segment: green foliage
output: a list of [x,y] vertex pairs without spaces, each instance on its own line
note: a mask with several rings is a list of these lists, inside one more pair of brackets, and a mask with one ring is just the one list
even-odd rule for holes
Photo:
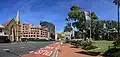
[[[86,20],[84,10],[81,10],[79,6],[77,5],[73,5],[70,9],[70,13],[69,11],[68,16],[65,20],[68,22],[71,22],[73,27],[77,28],[78,30],[79,31],[83,33],[84,28],[87,32],[87,34],[89,34],[89,30],[86,26],[85,23],[86,25]],[[91,20],[97,20],[98,18],[96,14],[94,13],[96,12],[90,12]],[[68,26],[68,25],[67,24],[67,26]]]
[[120,49],[117,53],[116,51],[115,54],[114,53],[113,57],[120,57]]
[[[73,25],[75,27],[76,27],[79,31],[81,26],[78,25],[82,25],[83,21],[85,21],[85,16],[83,11],[81,11],[79,6],[78,5],[74,5],[69,9],[71,10],[68,14],[68,18],[65,20],[70,21],[71,21]],[[73,21],[74,22],[72,22],[72,21]]]
[[120,41],[116,40],[118,41],[113,42],[114,45],[112,46],[116,47],[120,46]]
[[75,46],[77,48],[82,45],[82,43],[81,45],[82,40],[78,40],[76,41],[71,41],[71,44]]
[[94,49],[98,47],[91,45],[89,46],[83,47],[83,49],[88,50]]
[[[90,50],[88,51],[95,52],[103,52],[103,53],[109,49],[110,48],[112,48],[113,44],[112,45],[113,41],[100,40],[98,41],[93,41],[93,45],[98,47],[98,48]],[[109,46],[111,47],[108,47]]]
[[98,20],[98,16],[94,13],[96,12],[91,12],[91,19],[94,20]]
[[70,10],[72,11],[76,10],[79,10],[81,8],[77,5],[75,5],[71,7]]
[[[117,29],[117,22],[112,20],[98,20],[98,17],[95,12],[90,12],[89,14],[91,15],[89,15],[91,19],[91,34],[93,39],[96,40],[101,40],[99,39],[104,40],[112,40],[116,37],[114,35],[110,35],[108,38],[109,33],[114,33]],[[85,37],[90,37],[89,33],[90,35],[90,29],[89,28],[90,26],[87,27],[86,24],[86,22],[84,10],[80,10],[82,9],[77,5],[73,5],[70,9],[70,13],[69,11],[68,16],[65,20],[68,22],[67,24],[64,31],[68,31],[66,30],[71,31],[71,23],[73,27],[77,28],[78,32],[82,32],[79,34],[83,35],[80,37],[87,38]],[[106,28],[104,28],[104,24],[106,24]],[[87,31],[84,33],[83,30]],[[69,22],[70,24],[69,26],[68,24]]]
[[97,47],[92,45],[92,42],[89,42],[81,40],[76,40],[78,41],[71,41],[71,44],[75,46],[76,48],[80,47],[86,50],[89,50],[97,48]]
[[45,39],[43,39],[35,38],[37,39],[30,38],[32,39],[23,39],[23,41],[27,41],[25,40],[30,41],[54,41],[50,39],[49,40]]
[[104,53],[104,56],[106,57],[119,57],[120,55],[120,48],[113,48],[108,50]]
[[94,49],[97,48],[96,46],[92,45],[92,42],[84,42],[83,45],[83,49],[88,50]]

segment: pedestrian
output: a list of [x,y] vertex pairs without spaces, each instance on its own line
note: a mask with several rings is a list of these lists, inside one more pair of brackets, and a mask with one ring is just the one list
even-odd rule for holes
[[25,42],[27,43],[27,38]]

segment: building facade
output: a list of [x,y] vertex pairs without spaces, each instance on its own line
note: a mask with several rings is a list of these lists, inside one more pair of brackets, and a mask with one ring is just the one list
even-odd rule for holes
[[21,41],[20,32],[20,19],[19,12],[18,10],[15,20],[14,18],[9,21],[6,23],[2,24],[5,28],[3,30],[5,35],[8,35],[7,40],[7,41],[12,42],[16,42]]
[[4,31],[4,25],[3,27],[0,23],[0,42],[4,42],[7,41],[8,35],[5,35],[3,29]]
[[48,28],[39,26],[34,26],[31,24],[26,23],[22,24],[20,22],[20,14],[18,10],[16,17],[17,18],[14,18],[7,22],[1,25],[0,26],[1,26],[0,29],[0,42],[7,42],[5,41],[10,42],[18,42],[22,41],[23,38],[29,39],[40,38],[50,38],[50,34]]
[[49,38],[49,33],[47,28],[43,28],[39,26],[32,26],[32,24],[24,23],[25,24],[21,24],[21,38],[25,38],[29,39],[34,38]]
[[55,39],[56,30],[55,29],[55,25],[49,22],[45,21],[41,21],[40,23],[41,27],[48,28],[49,32],[49,34],[50,38]]

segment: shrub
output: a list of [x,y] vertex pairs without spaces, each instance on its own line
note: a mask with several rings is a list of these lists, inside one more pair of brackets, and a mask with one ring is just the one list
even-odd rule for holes
[[92,44],[92,42],[89,42],[85,41],[84,43],[83,41],[83,46],[86,47],[87,46],[91,46]]
[[81,44],[82,40],[75,40],[77,41],[73,40],[75,41],[71,41],[71,44],[75,46],[77,49],[80,45],[81,47]]
[[89,50],[97,48],[96,46],[90,45],[91,46],[86,46],[81,49]]
[[120,48],[112,48],[108,50],[104,53],[104,56],[109,57],[120,57]]
[[114,46],[113,44],[114,47],[120,46],[120,41],[116,40],[118,41],[113,42]]
[[75,46],[76,48],[81,47],[86,50],[88,50],[93,49],[98,47],[94,46],[93,47],[91,40],[90,42],[81,40],[76,40],[78,41],[71,41],[71,44]]
[[76,41],[71,41],[71,45],[75,45]]
[[78,48],[81,44],[81,41],[79,40],[77,40],[74,45],[76,45],[74,46]]
[[34,40],[30,40],[33,41],[50,41],[46,39],[32,39]]
[[67,38],[66,43],[70,43],[70,40],[68,39]]
[[114,57],[120,57],[120,51],[116,52],[115,53],[113,56]]
[[89,50],[97,48],[97,46],[92,45],[92,42],[91,41],[89,42],[86,41],[82,43],[82,49]]

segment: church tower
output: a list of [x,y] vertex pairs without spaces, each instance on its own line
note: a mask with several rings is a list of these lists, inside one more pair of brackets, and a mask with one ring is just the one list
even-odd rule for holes
[[21,29],[20,22],[20,15],[19,11],[17,11],[16,20],[15,19],[16,23],[16,41],[19,41],[17,42],[21,41],[20,35],[21,33],[20,34],[21,30],[20,27]]
[[16,23],[16,24],[20,24],[20,15],[19,11],[17,11],[16,20],[15,19]]

